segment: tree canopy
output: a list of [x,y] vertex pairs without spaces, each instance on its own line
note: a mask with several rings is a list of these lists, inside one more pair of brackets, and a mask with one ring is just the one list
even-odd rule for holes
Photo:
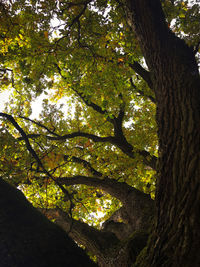
[[[154,62],[150,55],[157,47],[165,66],[164,57],[170,57],[169,53],[165,54],[152,37],[152,45],[139,34],[147,28],[140,29],[139,23],[142,16],[128,1],[108,1],[100,0],[92,1],[36,0],[30,1],[21,0],[17,1],[0,1],[0,72],[1,90],[7,90],[10,94],[8,102],[0,113],[1,122],[0,135],[1,142],[0,167],[0,176],[23,191],[27,198],[51,220],[56,222],[102,266],[112,266],[111,263],[123,246],[127,249],[119,260],[128,266],[135,261],[137,255],[145,245],[155,213],[154,201],[156,188],[156,169],[159,175],[158,160],[161,145],[161,125],[157,111],[161,102],[157,91],[158,84],[151,68]],[[198,1],[166,1],[153,1],[157,6],[161,2],[165,17],[166,30],[160,22],[153,34],[170,31],[179,40],[184,40],[186,45],[196,56],[196,62],[199,63],[199,54],[200,14]],[[134,16],[135,26],[129,15],[130,9]],[[138,247],[133,244],[136,239],[142,242]],[[150,15],[144,9],[143,17]],[[39,99],[42,104],[34,108]],[[188,119],[188,127],[192,127]],[[141,234],[137,238],[138,230]],[[183,51],[182,58],[186,57]]]

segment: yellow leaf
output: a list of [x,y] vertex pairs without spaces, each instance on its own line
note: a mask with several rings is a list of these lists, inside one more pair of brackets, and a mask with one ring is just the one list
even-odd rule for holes
[[48,31],[44,31],[44,34],[45,38],[48,38]]

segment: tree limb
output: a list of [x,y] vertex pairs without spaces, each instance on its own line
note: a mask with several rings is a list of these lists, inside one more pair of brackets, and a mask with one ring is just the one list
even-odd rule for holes
[[81,4],[81,5],[85,5],[84,6],[80,13],[74,18],[73,19],[70,25],[68,26],[71,27],[77,22],[79,22],[80,17],[83,15],[86,10],[87,6],[91,1],[86,1],[82,3]]
[[66,196],[70,201],[70,202],[72,206],[71,197],[68,191],[64,188],[62,184],[61,184],[56,180],[54,178],[44,167],[40,159],[35,151],[32,147],[26,134],[24,131],[15,120],[12,116],[5,113],[0,113],[0,116],[3,117],[4,117],[9,120],[19,133],[21,134],[22,138],[25,142],[27,148],[29,152],[33,157],[36,161],[39,167],[43,170],[45,174],[57,184]]
[[[105,137],[100,137],[90,134],[79,132],[74,133],[66,135],[65,135],[61,138],[59,140],[67,138],[72,138],[78,136],[89,138],[95,142],[108,142],[116,146],[123,152],[127,155],[132,158],[135,158],[135,155],[133,147],[127,140],[123,133],[122,126],[124,116],[125,112],[124,113],[125,103],[124,103],[120,106],[120,110],[118,116],[118,117],[113,116],[114,118],[112,119],[108,117],[107,120],[108,121],[112,123],[114,127],[114,138],[113,136]],[[85,103],[88,106],[92,107],[94,110],[103,115],[109,112],[105,111],[101,107],[90,101],[85,98],[82,93],[78,92],[76,89],[72,88],[72,90],[76,92]],[[146,164],[152,168],[155,169],[155,157],[151,161],[152,155],[148,154],[149,161],[145,156],[144,160],[145,164]],[[57,68],[59,73],[63,79],[67,79],[62,75],[60,67],[56,64],[55,65]],[[122,94],[118,95],[122,98]],[[140,153],[140,155],[144,154],[146,153]],[[147,153],[149,152],[143,151]]]
[[[156,157],[151,155],[148,151],[142,150],[136,150],[135,152],[133,146],[129,143],[128,142],[123,134],[121,127],[117,120],[115,120],[115,128],[116,136],[100,137],[92,134],[81,132],[76,132],[69,134],[68,134],[61,136],[47,136],[39,134],[31,134],[27,135],[27,138],[36,138],[41,136],[45,136],[47,139],[57,141],[55,140],[61,141],[74,138],[77,137],[84,137],[89,139],[95,142],[109,143],[119,148],[120,150],[131,158],[135,158],[137,154],[141,155],[144,159],[143,161],[145,164],[153,169],[156,169],[156,163],[157,159]],[[18,140],[22,140],[24,138],[20,137],[19,136]]]
[[142,67],[138,62],[134,61],[134,63],[129,63],[129,65],[136,73],[142,77],[147,84],[148,84],[149,88],[153,90],[153,84],[150,76],[150,72],[149,72]]
[[[63,141],[69,139],[71,139],[77,137],[85,137],[92,140],[92,141],[97,142],[113,142],[114,137],[110,136],[106,137],[100,137],[96,135],[91,134],[79,131],[78,132],[74,132],[69,134],[61,135],[63,136],[57,135],[59,136],[53,136],[38,134],[28,134],[27,137],[30,138],[36,138],[41,136],[45,136],[48,139],[54,141]],[[18,140],[22,140],[21,136]]]
[[157,157],[153,155],[151,155],[148,151],[144,150],[136,150],[136,154],[137,153],[143,157],[143,160],[144,164],[145,164],[155,170],[157,169],[156,164],[157,166]]
[[94,228],[83,222],[73,219],[72,218],[73,222],[70,230],[70,221],[71,219],[69,215],[57,207],[56,209],[42,209],[43,213],[49,217],[52,217],[58,225],[66,231],[70,237],[74,239],[77,243],[82,245],[96,256],[102,256],[101,253],[102,253],[112,245],[112,246],[116,245],[119,241],[113,233],[101,231]]
[[21,135],[22,138],[25,142],[27,148],[31,155],[34,157],[38,164],[38,166],[42,167],[43,166],[41,161],[40,160],[38,156],[32,147],[26,134],[24,131],[15,120],[11,115],[4,113],[0,113],[0,116],[5,118],[12,123],[12,124]]
[[[145,229],[149,227],[152,221],[152,219],[155,213],[154,201],[150,197],[150,196],[125,183],[121,183],[113,179],[108,178],[100,179],[96,177],[89,177],[83,176],[77,175],[79,176],[57,178],[60,183],[67,186],[71,185],[82,184],[95,187],[101,189],[106,192],[115,197],[121,201],[123,205],[119,210],[121,218],[119,221],[117,220],[114,222],[119,222],[121,221],[127,225],[127,235],[132,231],[140,230]],[[111,224],[118,229],[115,229],[115,233],[117,233],[119,228],[124,229],[124,225],[116,223],[118,224]],[[118,233],[117,236],[121,239],[120,235]]]
[[[77,92],[79,91],[73,88],[72,89],[75,93],[76,91],[76,93],[83,101],[88,107],[92,107],[92,109],[103,115],[110,113],[106,110],[104,108],[104,111],[101,107],[90,100],[87,100],[86,96],[85,98],[83,94],[84,93]],[[110,122],[112,122],[112,119],[108,117],[107,116],[107,120]]]
[[146,194],[123,182],[119,182],[114,179],[109,178],[105,178],[101,179],[98,177],[91,176],[93,177],[86,176],[76,175],[78,176],[66,177],[59,178],[55,179],[57,180],[62,184],[67,186],[72,185],[78,184],[82,184],[99,188],[120,200],[121,202],[125,204],[129,195],[131,194],[135,194],[138,196],[142,196],[146,195]]

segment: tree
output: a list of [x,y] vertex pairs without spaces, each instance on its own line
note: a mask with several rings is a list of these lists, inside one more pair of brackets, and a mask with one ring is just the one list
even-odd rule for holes
[[92,262],[88,258],[83,252],[67,235],[65,232],[60,229],[54,224],[49,221],[29,203],[21,192],[1,179],[0,182],[1,186],[0,187],[1,195],[0,199],[1,207],[0,211],[1,217],[1,239],[0,244],[1,250],[0,254],[1,258],[1,267],[12,266],[73,266],[71,265],[80,266],[97,266]]
[[[157,0],[107,1],[85,1],[81,2],[53,1],[18,1],[12,4],[1,4],[2,21],[1,80],[4,87],[13,86],[15,99],[0,116],[4,119],[1,133],[2,143],[1,170],[3,176],[22,189],[40,210],[62,227],[72,238],[94,256],[100,266],[129,266],[135,262],[135,266],[198,266],[200,262],[198,250],[200,241],[198,230],[199,224],[199,144],[200,96],[199,91],[200,81],[198,69],[199,31],[199,4],[183,1],[161,1]],[[40,120],[30,118],[31,112],[30,102],[41,93],[48,95],[43,101],[43,110]],[[55,93],[52,98],[60,99],[64,97],[66,102],[72,102],[71,110],[66,114],[60,106],[49,103],[50,91]],[[102,226],[96,222],[96,229],[90,225],[96,220],[91,215],[98,203],[105,206]],[[155,175],[157,177],[155,203],[150,197],[154,198]],[[156,106],[156,122],[153,118]]]
[[170,31],[164,19],[164,15],[159,1],[152,1],[150,5],[145,1],[132,1],[128,5],[129,20],[137,35],[152,77],[156,98],[159,147],[159,158],[156,202],[157,200],[157,218],[154,235],[149,246],[147,261],[151,266],[175,266],[179,265],[191,266],[191,262],[198,267],[200,261],[198,253],[200,239],[198,235],[199,215],[198,216],[199,204],[198,196],[199,192],[198,180],[200,175],[199,162],[199,132],[196,126],[199,125],[200,115],[199,111],[200,95],[199,93],[200,81],[197,63],[195,59],[194,50],[183,41]]

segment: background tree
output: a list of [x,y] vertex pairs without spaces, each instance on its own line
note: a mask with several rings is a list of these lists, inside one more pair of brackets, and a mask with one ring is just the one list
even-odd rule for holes
[[[1,5],[2,22],[1,27],[1,75],[2,87],[13,88],[12,98],[5,111],[0,113],[3,119],[1,134],[2,141],[1,172],[3,177],[21,188],[28,198],[48,216],[62,226],[74,240],[85,247],[97,260],[100,266],[130,266],[146,243],[151,223],[155,213],[153,200],[155,191],[155,172],[157,164],[156,204],[157,209],[155,223],[149,243],[135,265],[148,266],[173,266],[199,264],[198,252],[199,244],[198,232],[199,218],[198,214],[199,206],[198,198],[199,156],[199,76],[198,71],[199,21],[199,6],[195,2],[181,1],[162,1],[165,17],[159,0],[153,0],[150,4],[147,0],[118,2],[96,1],[71,2],[70,1],[18,1]],[[31,115],[31,104],[39,94],[43,99],[43,109],[38,119]],[[159,145],[157,142],[157,126]],[[156,123],[154,118],[156,108]],[[157,150],[159,146],[159,159]]]

